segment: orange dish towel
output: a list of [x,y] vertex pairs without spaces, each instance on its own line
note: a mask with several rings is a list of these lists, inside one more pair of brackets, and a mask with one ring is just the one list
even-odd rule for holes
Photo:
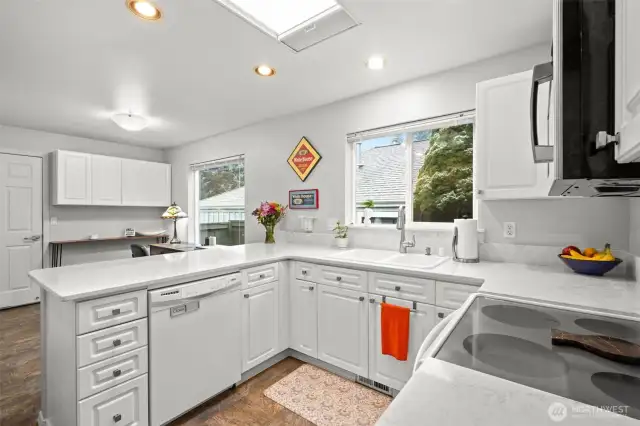
[[392,356],[400,361],[407,361],[409,340],[410,318],[410,308],[383,303],[381,305],[381,326],[382,354]]

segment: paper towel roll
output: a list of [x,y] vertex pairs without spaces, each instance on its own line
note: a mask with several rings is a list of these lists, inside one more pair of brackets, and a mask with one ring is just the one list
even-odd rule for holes
[[463,261],[471,261],[479,259],[478,237],[477,220],[473,219],[454,219],[454,227],[457,228],[457,244],[455,248],[458,258]]

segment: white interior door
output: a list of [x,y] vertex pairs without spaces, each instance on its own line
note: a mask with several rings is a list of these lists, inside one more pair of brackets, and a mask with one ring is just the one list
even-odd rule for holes
[[616,127],[619,131],[621,139],[616,154],[617,161],[624,163],[640,160],[640,25],[640,2],[636,0],[616,0]]
[[0,154],[0,308],[12,307],[36,302],[39,298],[39,289],[31,283],[28,272],[34,269],[42,268],[42,159],[38,158],[18,155]]

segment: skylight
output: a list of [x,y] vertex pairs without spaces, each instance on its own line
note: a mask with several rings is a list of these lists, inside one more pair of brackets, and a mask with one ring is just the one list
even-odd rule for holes
[[217,0],[221,3],[234,12],[275,37],[278,38],[287,32],[302,25],[309,25],[324,15],[340,8],[336,0]]

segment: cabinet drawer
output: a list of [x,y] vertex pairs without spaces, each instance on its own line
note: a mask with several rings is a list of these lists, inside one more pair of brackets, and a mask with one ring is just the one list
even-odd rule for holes
[[446,308],[438,307],[436,307],[436,323],[440,322],[445,318],[454,312],[455,312],[455,310]]
[[353,290],[366,291],[367,283],[367,273],[363,271],[341,268],[325,266],[317,266],[314,272],[317,272],[313,280],[315,283],[330,285]]
[[78,421],[77,426],[104,426],[108,425],[137,426],[148,426],[148,376],[146,374],[105,391],[78,403]]
[[443,307],[455,310],[461,306],[467,299],[470,295],[475,293],[478,291],[478,287],[469,285],[465,285],[441,282],[437,282],[436,287],[436,306]]
[[147,290],[116,295],[78,303],[76,309],[77,334],[82,334],[142,318],[147,316]]
[[147,344],[147,319],[143,319],[87,334],[77,337],[77,362],[79,368],[132,350],[138,348]]
[[78,370],[77,379],[77,395],[79,401],[97,393],[105,390],[148,372],[148,357],[147,346],[105,360]]
[[435,290],[435,281],[426,279],[406,277],[386,274],[374,273],[369,275],[369,293],[395,297],[397,298],[424,303],[435,304],[436,297]]
[[264,265],[256,267],[243,270],[243,288],[248,288],[257,286],[275,281],[277,281],[278,277],[278,266],[277,262],[272,264]]
[[300,280],[307,281],[313,281],[316,277],[317,273],[315,270],[315,265],[313,264],[301,262],[295,262],[295,278]]

